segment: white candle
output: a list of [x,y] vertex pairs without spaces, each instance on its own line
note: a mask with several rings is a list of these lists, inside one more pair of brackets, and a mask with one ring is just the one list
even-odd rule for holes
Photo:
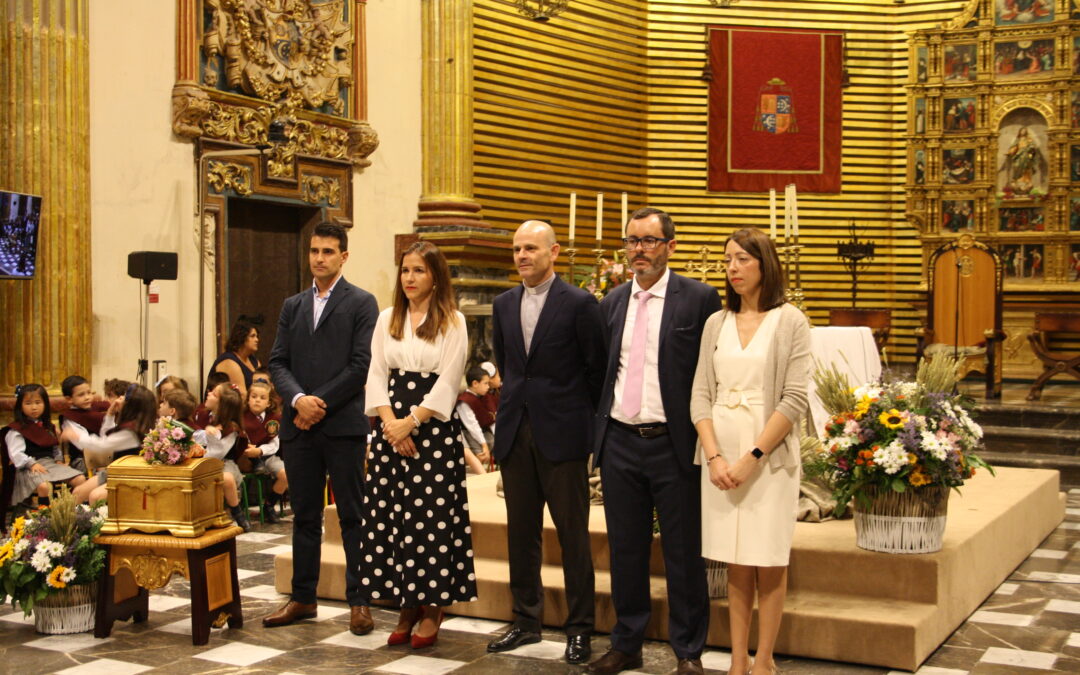
[[770,238],[776,241],[777,231],[777,216],[776,193],[775,188],[770,188],[769,193],[769,207],[770,229]]
[[603,197],[603,193],[597,193],[596,210],[596,241],[599,242],[602,240],[602,231]]
[[797,192],[796,187],[793,183],[791,186],[792,200],[792,232],[794,240],[797,242],[799,235],[799,225],[797,205]]
[[791,199],[791,185],[787,185],[785,189],[784,216],[784,243],[787,244],[790,236]]
[[569,231],[568,235],[571,246],[575,240],[576,212],[576,193],[572,192],[570,193],[569,212]]
[[625,238],[626,225],[628,217],[628,196],[627,192],[622,192],[621,197],[621,236]]

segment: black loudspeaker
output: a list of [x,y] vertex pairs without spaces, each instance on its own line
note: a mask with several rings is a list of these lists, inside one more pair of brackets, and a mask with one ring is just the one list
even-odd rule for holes
[[130,277],[146,281],[157,280],[177,280],[178,257],[176,252],[136,251],[128,254],[128,273]]

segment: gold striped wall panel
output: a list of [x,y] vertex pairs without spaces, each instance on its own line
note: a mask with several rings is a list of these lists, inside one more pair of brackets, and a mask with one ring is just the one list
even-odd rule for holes
[[90,377],[92,316],[91,307],[89,203],[89,60],[86,0],[5,0],[0,10],[0,189],[42,195],[43,202],[36,275],[31,281],[0,280],[0,398],[11,396],[17,383],[38,382],[56,393],[64,376],[75,373]]

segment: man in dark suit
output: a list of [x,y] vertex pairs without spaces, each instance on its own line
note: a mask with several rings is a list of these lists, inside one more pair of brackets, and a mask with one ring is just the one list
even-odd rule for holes
[[694,465],[697,436],[690,419],[689,406],[701,335],[706,319],[722,307],[715,289],[671,272],[666,265],[676,246],[674,224],[668,215],[659,209],[643,208],[632,214],[623,241],[635,280],[617,287],[600,304],[608,350],[608,364],[597,416],[595,462],[600,466],[611,561],[612,600],[617,621],[611,635],[611,650],[589,666],[589,672],[607,674],[640,667],[643,635],[650,618],[649,558],[653,540],[652,525],[654,507],[658,515],[666,571],[669,611],[669,641],[678,659],[678,673],[702,673],[700,658],[707,632],[709,614],[707,586],[701,550],[700,468]]
[[594,580],[588,525],[588,457],[590,453],[595,409],[603,379],[605,356],[597,301],[590,293],[565,283],[555,274],[553,265],[560,249],[551,226],[541,221],[527,221],[516,232],[513,241],[514,259],[524,284],[500,295],[494,300],[492,342],[502,383],[495,432],[495,457],[501,468],[507,512],[510,582],[515,620],[511,628],[488,645],[488,651],[499,652],[540,641],[544,591],[541,581],[543,515],[545,502],[554,522],[561,548],[568,612],[565,627],[567,637],[566,658],[569,663],[584,663],[591,655],[590,639],[594,624]]
[[319,578],[324,490],[329,475],[339,516],[346,559],[346,595],[351,608],[350,631],[361,636],[375,627],[359,580],[363,462],[369,424],[364,412],[364,389],[371,357],[370,341],[379,312],[373,295],[345,281],[340,271],[348,256],[346,231],[339,225],[323,223],[315,227],[310,241],[309,262],[313,277],[313,287],[285,300],[268,366],[274,383],[284,403],[280,435],[294,514],[292,594],[288,603],[262,620],[265,627],[274,627],[317,616],[316,589]]

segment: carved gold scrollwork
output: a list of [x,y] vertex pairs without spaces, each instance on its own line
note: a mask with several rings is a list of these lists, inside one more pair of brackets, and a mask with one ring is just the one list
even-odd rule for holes
[[379,142],[375,131],[367,122],[361,122],[352,126],[348,131],[349,156],[353,164],[360,167],[366,167],[371,165],[371,161],[366,158],[377,149]]
[[132,571],[136,582],[140,587],[151,590],[161,588],[167,585],[172,574],[186,575],[186,565],[181,562],[150,553],[136,555],[130,558],[123,558],[118,561],[117,568],[127,567]]
[[210,160],[207,171],[207,181],[211,189],[219,194],[228,189],[233,190],[237,195],[246,196],[252,194],[252,172],[250,167],[232,163]]
[[947,30],[952,30],[961,29],[968,25],[974,19],[979,7],[981,0],[969,0],[960,14],[942,23],[941,27]]
[[302,198],[308,203],[317,203],[323,200],[330,206],[336,206],[340,203],[341,189],[339,181],[333,177],[307,175],[302,178]]

